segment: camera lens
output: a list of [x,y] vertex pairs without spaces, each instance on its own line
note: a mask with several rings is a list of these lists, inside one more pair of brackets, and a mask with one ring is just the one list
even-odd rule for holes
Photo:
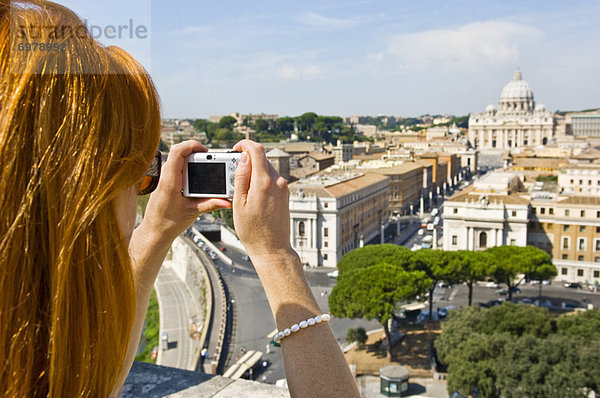
[[207,155],[206,159],[207,157],[207,160],[211,160],[212,159],[212,155]]

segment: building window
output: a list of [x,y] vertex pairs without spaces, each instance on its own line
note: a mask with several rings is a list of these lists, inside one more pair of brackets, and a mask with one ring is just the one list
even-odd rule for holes
[[596,227],[596,233],[600,233],[600,227]]
[[572,178],[570,181],[570,184],[574,184],[574,180]]
[[564,225],[563,227],[563,231],[569,231],[570,226],[568,225]]
[[596,270],[594,270],[593,273],[593,277],[596,278],[600,278],[600,271]]
[[584,275],[584,270],[582,269],[578,269],[577,272],[577,276],[579,277],[583,277]]
[[569,238],[567,237],[563,237],[563,246],[562,244],[563,249],[569,249]]
[[534,206],[532,209],[532,212],[535,216],[536,212],[536,208]]
[[512,246],[516,245],[516,240],[514,239],[510,239],[510,245]]
[[[455,246],[457,245],[457,235],[452,235],[452,245]],[[597,242],[600,243],[600,241]]]
[[554,209],[553,208],[549,208],[549,214],[552,215],[554,214]]
[[594,242],[594,250],[596,251],[600,251],[600,239],[596,239]]
[[328,208],[328,202],[325,202],[324,205],[325,208]]
[[328,254],[324,254],[323,257],[324,260],[328,260]]
[[567,275],[568,271],[567,268],[561,268],[561,274],[563,275]]
[[562,257],[563,260],[568,260],[568,254],[563,254]]
[[486,248],[487,246],[487,236],[486,232],[481,232],[479,236],[479,247],[482,248]]
[[542,207],[541,209],[540,207],[540,214],[545,214],[545,211],[546,209]]
[[600,263],[600,257],[594,257],[594,262]]
[[585,211],[583,210],[580,211],[580,216],[583,217],[585,217]]
[[517,212],[513,210],[512,212],[512,216],[515,217],[517,216]]
[[298,232],[300,236],[304,236],[305,234],[305,223],[302,221],[300,221],[298,227]]
[[453,214],[457,214],[458,213],[458,209],[456,208],[453,209]]
[[326,228],[328,227],[324,228],[324,237],[328,237],[328,228]]
[[585,228],[586,230],[585,226],[580,226],[579,228],[579,232],[585,232]]
[[565,215],[567,218],[570,214],[570,212],[567,208],[565,211]]
[[324,247],[328,247],[328,241],[325,241],[324,243]]
[[597,211],[596,216],[598,218],[600,218],[600,211]]
[[584,238],[579,238],[578,241],[578,250],[581,251],[585,250],[585,244],[586,239]]

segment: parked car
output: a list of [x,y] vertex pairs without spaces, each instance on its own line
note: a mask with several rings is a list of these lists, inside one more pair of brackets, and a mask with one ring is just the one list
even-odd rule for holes
[[549,280],[543,280],[542,283],[544,285],[550,285],[551,283],[551,281]]
[[163,351],[168,349],[168,341],[169,343],[168,336],[168,332],[163,332],[161,336],[161,347]]
[[243,260],[247,262],[251,260],[250,259],[248,255],[244,255],[243,258]]
[[158,346],[154,346],[153,349],[150,359],[152,360],[156,360],[158,353]]
[[499,288],[499,286],[496,282],[492,281],[488,282],[486,284],[487,289],[488,288],[495,288],[493,289]]
[[337,278],[339,273],[339,272],[337,269],[331,272],[327,273],[327,276],[331,278]]
[[447,282],[443,282],[443,281],[438,283],[438,287],[443,288],[450,288],[451,286],[451,284]]
[[[499,295],[508,295],[508,291],[507,289],[503,289],[499,291],[496,293]],[[517,293],[515,294],[521,293],[521,290],[517,287],[516,287],[512,289],[512,293]]]
[[417,233],[419,236],[425,235],[424,234],[424,229],[419,229]]
[[526,304],[532,304],[532,300],[530,298],[524,297],[526,298],[522,298],[519,302],[519,303]]
[[580,289],[582,288],[581,284],[574,282],[576,283],[568,283],[568,282],[564,284],[564,287],[569,288]]
[[456,309],[456,306],[452,305],[447,306],[442,308],[439,308],[437,312],[438,312],[438,317],[441,319],[446,318],[448,315],[449,311]]

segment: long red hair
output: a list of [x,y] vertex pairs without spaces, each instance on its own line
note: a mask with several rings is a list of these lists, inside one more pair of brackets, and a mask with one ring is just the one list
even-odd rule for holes
[[54,39],[65,51],[17,51],[18,41],[36,40],[11,35],[11,27],[61,25],[84,27],[83,22],[71,11],[55,3],[33,0],[11,2],[0,0],[0,228],[0,395],[15,397],[40,396],[108,396],[116,383],[127,349],[135,312],[135,296],[130,259],[116,216],[115,196],[138,181],[152,160],[160,136],[160,113],[157,93],[147,73],[128,53],[116,47],[105,48],[93,40],[83,27],[73,34]]

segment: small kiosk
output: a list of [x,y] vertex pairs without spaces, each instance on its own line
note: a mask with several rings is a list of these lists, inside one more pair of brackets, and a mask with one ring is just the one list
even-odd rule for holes
[[388,397],[401,397],[406,396],[408,392],[409,370],[404,367],[396,365],[389,365],[380,369],[380,393]]

